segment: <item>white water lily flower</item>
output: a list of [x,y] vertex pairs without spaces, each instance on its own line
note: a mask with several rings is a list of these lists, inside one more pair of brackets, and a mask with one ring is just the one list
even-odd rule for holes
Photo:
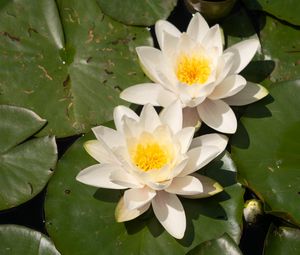
[[146,74],[154,83],[139,84],[125,89],[120,96],[124,100],[138,104],[150,103],[155,106],[161,106],[165,107],[175,100],[180,98],[184,114],[184,126],[194,125],[201,120],[212,128],[224,133],[235,133],[237,126],[237,121],[234,113],[229,105],[238,106],[252,103],[266,96],[269,92],[260,85],[247,81],[239,74],[253,58],[259,46],[259,41],[255,39],[249,39],[238,43],[223,51],[222,33],[218,24],[210,28],[200,13],[196,13],[191,20],[185,33],[181,33],[177,28],[167,21],[161,20],[156,23],[155,30],[159,45],[161,50],[151,47],[140,47],[136,49],[143,69]]
[[100,163],[86,168],[79,173],[76,178],[79,182],[101,188],[118,189],[126,189],[116,208],[115,215],[118,222],[128,221],[137,217],[149,209],[151,204],[155,215],[164,228],[175,238],[183,238],[186,227],[186,218],[184,209],[177,195],[181,195],[190,198],[198,198],[211,196],[223,190],[216,181],[195,172],[207,164],[224,150],[227,144],[227,137],[219,134],[209,134],[193,139],[194,131],[193,127],[182,128],[182,110],[180,102],[177,100],[166,108],[158,115],[152,105],[145,105],[139,116],[129,108],[122,106],[116,107],[114,111],[114,119],[116,130],[102,126],[96,127],[92,129],[97,139],[85,143],[85,148],[90,155]]

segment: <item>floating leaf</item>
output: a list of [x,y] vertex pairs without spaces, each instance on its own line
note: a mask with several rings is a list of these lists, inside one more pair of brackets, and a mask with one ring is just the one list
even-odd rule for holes
[[250,0],[243,0],[243,1],[248,8],[254,10],[262,10],[271,14],[275,16],[280,19],[284,20],[291,23],[295,25],[300,25],[300,19],[299,15],[300,9],[299,1],[297,0],[284,0],[286,1],[278,0],[254,0],[256,1]]
[[300,80],[271,85],[270,96],[248,107],[236,133],[231,141],[233,145],[232,152],[234,161],[237,165],[239,180],[257,194],[261,200],[265,203],[265,210],[271,213],[282,217],[295,223],[300,224],[300,201],[299,197],[300,177],[299,152],[300,140],[300,103],[299,99],[300,89]]
[[121,2],[118,0],[109,0],[111,1],[103,0],[97,0],[100,7],[105,14],[111,17],[120,22],[130,25],[149,26],[154,24],[158,19],[166,19],[170,14],[177,2],[177,0],[163,0],[165,1],[157,0],[153,0],[149,1],[145,0],[124,0]]
[[274,71],[270,74],[270,79],[272,82],[281,81],[291,80],[300,78],[300,29],[292,26],[289,26],[271,17],[266,16],[263,27],[262,31],[260,32],[260,36],[262,47],[262,51],[265,60],[270,61],[270,60],[274,61],[275,67]]
[[300,229],[282,226],[277,227],[273,225],[271,225],[266,238],[264,249],[264,255],[271,255],[300,254]]
[[52,174],[52,170],[55,166],[57,158],[57,151],[54,137],[43,137],[26,140],[43,127],[46,121],[42,119],[32,111],[22,108],[12,106],[0,105],[0,114],[1,118],[0,125],[0,210],[11,208],[27,201],[32,198],[42,190],[45,186]]
[[[258,36],[256,33],[253,23],[246,10],[242,6],[238,5],[238,6],[232,14],[226,18],[224,20],[221,24],[224,32],[226,46],[229,47],[234,44],[247,39],[252,38],[256,38],[259,40]],[[271,60],[262,60],[263,56],[258,51],[254,59],[249,64],[241,73],[248,81],[264,84],[262,85],[266,86],[270,84],[269,76],[275,68],[275,62]]]
[[22,255],[20,254],[27,255],[60,255],[53,244],[46,236],[41,233],[31,229],[25,227],[14,225],[0,225],[0,253],[4,255]]
[[226,234],[224,234],[224,235],[217,239],[207,241],[199,245],[191,251],[186,254],[188,255],[221,255],[219,254],[226,255],[242,255],[242,253],[235,242]]
[[167,233],[155,218],[151,210],[132,221],[124,223],[116,223],[114,216],[114,211],[117,203],[121,196],[121,192],[117,190],[99,189],[76,182],[75,178],[79,171],[95,162],[83,149],[83,142],[94,138],[89,134],[76,141],[60,160],[56,171],[48,186],[46,197],[45,209],[47,230],[56,245],[63,254],[88,254],[153,254],[153,247],[155,247],[155,254],[169,254],[176,255],[183,254],[200,243],[218,237],[226,232],[238,243],[241,233],[242,214],[243,204],[243,189],[233,181],[234,165],[227,154],[222,158],[210,164],[204,171],[208,172],[220,172],[222,177],[220,183],[226,186],[225,191],[211,198],[195,200],[189,199],[182,199],[187,218],[187,229],[185,237],[181,240],[176,240]]
[[87,131],[91,125],[95,125],[111,119],[113,107],[121,103],[119,96],[120,91],[130,85],[145,81],[145,77],[137,62],[135,50],[135,45],[146,45],[152,42],[149,32],[144,28],[126,26],[115,21],[104,15],[101,11],[95,0],[81,1],[72,0],[68,1],[41,0],[33,3],[29,0],[22,1],[9,1],[0,5],[0,103],[25,107],[34,111],[48,120],[48,124],[41,134],[54,134],[60,138]]

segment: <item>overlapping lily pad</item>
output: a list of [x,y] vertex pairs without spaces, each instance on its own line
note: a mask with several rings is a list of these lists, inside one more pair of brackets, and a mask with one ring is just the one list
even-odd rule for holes
[[120,91],[130,85],[145,81],[145,77],[137,62],[135,46],[151,44],[151,38],[149,32],[144,28],[126,26],[111,19],[103,14],[95,0],[79,1],[72,0],[68,1],[41,0],[33,3],[29,0],[22,1],[1,1],[0,8],[0,103],[20,106],[31,109],[50,122],[41,134],[54,134],[59,137],[63,137],[87,131],[91,125],[98,124],[111,119],[113,107],[121,103],[119,96]]
[[177,2],[177,0],[163,0],[165,1],[157,0],[153,0],[149,1],[145,0],[125,0],[121,1],[117,0],[109,0],[111,1],[103,0],[96,0],[104,13],[109,16],[123,23],[131,25],[148,26],[152,25],[159,19],[166,19],[170,14]]
[[226,255],[242,255],[242,253],[236,243],[226,234],[224,234],[224,235],[217,239],[207,241],[201,244],[196,247],[191,251],[186,254],[188,255],[221,255],[219,254]]
[[31,229],[25,227],[14,225],[0,225],[0,253],[4,255],[19,255],[23,254],[34,255],[60,255],[53,244],[46,236],[41,233]]
[[278,0],[243,0],[243,1],[249,9],[256,10],[262,10],[267,12],[275,16],[280,19],[284,20],[291,23],[295,25],[300,25],[300,15],[299,17],[300,8],[299,1],[297,0],[284,0],[286,1]]
[[275,68],[269,77],[272,82],[284,81],[296,79],[300,79],[300,32],[299,28],[294,27],[284,24],[277,20],[271,17],[266,16],[265,24],[263,24],[263,28],[260,33],[260,37],[262,46],[262,52],[264,56],[265,60],[273,60],[275,64]]
[[[255,25],[251,19],[251,17],[247,11],[243,6],[238,5],[238,6],[232,14],[224,19],[224,20],[221,24],[224,31],[225,39],[226,46],[228,47],[243,40],[251,38],[261,39],[261,40],[265,39],[267,44],[272,44],[275,42],[268,43],[268,37],[262,39],[257,35]],[[241,73],[248,81],[259,83],[265,86],[269,86],[271,82],[269,76],[274,70],[275,66],[275,62],[269,57],[268,58],[261,54],[261,49],[259,49],[255,57],[249,64]],[[257,24],[259,21],[257,19]],[[264,40],[263,42],[264,46]]]
[[1,118],[0,125],[0,210],[6,209],[14,207],[31,199],[43,189],[51,176],[57,160],[57,151],[54,137],[43,137],[26,140],[43,127],[46,121],[42,119],[32,111],[22,108],[4,105],[0,105],[0,114]]
[[300,140],[300,103],[299,99],[300,89],[300,80],[273,84],[270,91],[271,95],[259,102],[249,106],[240,124],[238,131],[232,140],[233,148],[232,147],[233,159],[237,165],[240,181],[254,191],[265,204],[266,211],[279,216],[300,225],[300,201],[299,197],[300,177],[299,152]]
[[153,247],[155,247],[155,254],[170,254],[175,255],[183,254],[197,245],[201,242],[219,237],[222,233],[226,232],[238,243],[241,233],[243,198],[243,190],[240,185],[235,184],[235,166],[227,153],[221,160],[219,159],[212,163],[203,171],[209,175],[219,172],[218,181],[226,187],[225,191],[211,198],[198,200],[182,199],[187,214],[187,229],[185,237],[181,240],[176,240],[166,232],[153,215],[151,210],[135,220],[125,223],[116,223],[114,217],[114,210],[121,195],[120,191],[94,188],[80,183],[75,180],[75,176],[84,168],[96,162],[84,151],[83,144],[86,140],[94,139],[92,135],[86,135],[78,140],[66,153],[59,162],[57,170],[50,182],[47,191],[45,209],[47,230],[59,250],[64,254],[88,254],[153,254]]
[[299,254],[300,252],[300,229],[283,226],[276,227],[275,225],[271,225],[268,233],[266,239],[264,249],[264,255],[274,255],[295,254]]

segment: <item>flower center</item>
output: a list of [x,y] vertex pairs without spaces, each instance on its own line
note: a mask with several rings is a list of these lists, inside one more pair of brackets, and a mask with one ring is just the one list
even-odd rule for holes
[[198,84],[202,84],[206,82],[211,73],[210,63],[209,59],[206,58],[202,56],[192,55],[194,56],[185,55],[181,55],[178,60],[176,74],[179,81],[188,85]]
[[135,151],[132,158],[135,165],[139,168],[144,171],[148,171],[154,169],[159,169],[169,162],[170,161],[170,157],[168,151],[163,148],[160,144],[154,142],[152,143],[142,144],[140,143],[136,145]]

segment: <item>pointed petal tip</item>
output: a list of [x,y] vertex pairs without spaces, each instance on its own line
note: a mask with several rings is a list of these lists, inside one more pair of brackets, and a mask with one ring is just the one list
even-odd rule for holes
[[254,96],[259,100],[263,98],[269,94],[269,91],[263,86],[259,84],[258,85],[260,88],[259,92]]
[[93,140],[89,140],[85,142],[84,142],[83,146],[86,151],[90,154],[91,154],[91,146],[95,146],[93,145],[97,144],[98,141],[95,139]]
[[208,193],[208,194],[212,196],[221,192],[224,190],[222,186],[217,182],[214,184],[213,183],[213,187],[216,189],[212,191]]
[[140,208],[139,209],[129,210],[125,207],[124,198],[123,196],[119,201],[115,210],[115,221],[119,223],[131,220],[136,218],[148,210],[151,204],[152,203],[148,203]]

